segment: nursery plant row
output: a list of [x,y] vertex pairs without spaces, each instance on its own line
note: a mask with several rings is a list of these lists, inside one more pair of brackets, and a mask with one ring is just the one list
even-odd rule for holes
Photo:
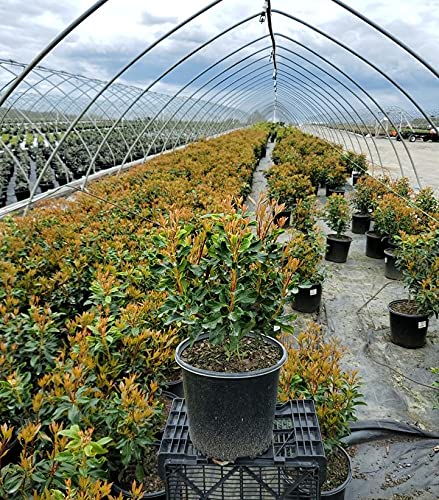
[[[96,154],[91,173],[119,165],[123,162],[132,162],[153,154],[184,144],[202,136],[203,125],[171,122],[164,127],[164,123],[159,122],[145,131],[145,121],[126,121],[113,129],[102,148],[98,151],[99,145],[114,124],[110,121],[103,121],[96,125],[79,122],[73,133],[69,134],[50,163],[39,184],[37,192],[44,192],[55,187],[83,177],[87,172],[92,159]],[[0,150],[0,207],[8,203],[7,192],[12,179],[12,188],[18,201],[28,198],[33,187],[43,168],[68,127],[68,122],[60,124],[56,123],[48,123],[41,125],[42,134],[35,131],[29,131],[24,125],[7,125],[3,126],[2,140],[8,149]],[[163,128],[163,132],[156,139],[156,134]],[[217,124],[215,130],[219,129],[221,124]]]
[[[271,443],[276,400],[313,399],[328,462],[323,496],[338,494],[348,484],[350,461],[340,445],[359,404],[363,404],[358,373],[341,368],[342,348],[336,340],[325,337],[322,327],[313,322],[302,332],[296,332],[284,306],[291,305],[298,313],[318,310],[324,280],[323,259],[344,262],[336,243],[350,243],[345,232],[351,220],[350,202],[363,216],[360,231],[366,230],[363,219],[371,215],[381,243],[394,244],[395,265],[411,294],[403,313],[429,315],[438,313],[439,247],[438,201],[429,188],[414,194],[405,178],[398,181],[368,176],[366,159],[286,126],[262,123],[255,128],[192,144],[183,150],[161,156],[118,176],[104,178],[70,200],[43,202],[27,216],[0,221],[1,277],[0,324],[0,496],[7,498],[143,498],[164,495],[164,484],[158,474],[157,451],[173,392],[185,396],[192,442],[205,456],[227,462],[265,452]],[[254,214],[248,212],[241,202],[250,192],[252,176],[269,137],[277,139],[273,154],[274,165],[267,173],[268,195],[259,200]],[[323,183],[328,189],[328,202],[321,211],[317,206],[315,192]],[[336,233],[326,243],[317,223],[322,216]],[[358,181],[350,201],[342,189],[352,173]],[[287,471],[282,475],[285,486],[293,483]]]

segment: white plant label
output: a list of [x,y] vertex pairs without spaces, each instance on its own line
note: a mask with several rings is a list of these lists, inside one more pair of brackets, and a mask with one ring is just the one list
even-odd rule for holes
[[418,322],[418,329],[421,329],[426,327],[427,326],[427,322],[425,321],[420,321],[422,322]]
[[388,261],[388,259],[386,256],[384,260],[385,260],[385,263],[389,262]]
[[317,294],[317,289],[311,289],[310,292],[310,296],[318,295]]

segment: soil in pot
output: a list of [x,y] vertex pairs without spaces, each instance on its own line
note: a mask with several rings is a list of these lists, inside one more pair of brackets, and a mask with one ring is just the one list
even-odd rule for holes
[[402,280],[403,275],[401,271],[397,268],[395,264],[396,258],[395,259],[394,249],[389,248],[384,251],[385,257],[385,277],[389,279],[396,280]]
[[418,312],[417,304],[413,301],[406,300],[397,300],[390,303],[388,307],[390,318],[390,325],[391,341],[396,344],[406,348],[419,348],[425,345],[429,321],[429,316]]
[[326,479],[321,488],[321,498],[328,498],[334,500],[342,500],[345,496],[345,489],[352,478],[350,458],[344,450],[340,448],[335,448],[327,457],[327,472]]
[[[158,458],[157,454],[158,450],[158,444],[147,447],[141,464],[144,471],[144,477],[142,481],[143,487],[143,498],[156,498],[165,499],[165,486],[158,474]],[[124,498],[132,498],[131,494],[130,494],[132,483],[136,480],[135,471],[136,466],[134,465],[129,468],[126,468],[117,474],[117,479],[114,480],[112,488],[116,494],[122,493]]]
[[322,293],[322,284],[315,284],[309,287],[301,286],[298,287],[298,292],[294,296],[292,305],[293,309],[294,309],[300,312],[311,313],[316,312],[320,308]]
[[[203,340],[186,349],[182,355],[183,360],[194,367],[215,372],[225,372],[234,373],[247,372],[267,368],[275,364],[279,359],[279,350],[276,345],[268,345],[259,339],[251,337],[246,337],[242,343],[242,352],[244,355],[241,359],[236,357],[229,359],[227,354],[222,345],[212,345],[207,340]],[[263,353],[260,352],[263,348]]]
[[365,234],[370,228],[371,218],[370,214],[360,213],[354,213],[352,216],[352,232],[355,234]]
[[346,262],[352,240],[349,236],[344,235],[338,236],[334,234],[328,234],[327,237],[327,248],[325,256],[326,260],[338,263],[342,263]]
[[191,347],[188,338],[179,345],[176,352],[176,360],[182,368],[190,437],[196,449],[206,456],[222,460],[233,461],[239,457],[254,457],[266,451],[272,442],[273,423],[277,398],[278,381],[280,369],[286,359],[286,350],[278,341],[270,337],[259,339],[250,336],[244,339],[240,351],[240,357],[232,356],[229,360],[223,345],[213,346],[207,342],[205,334]]
[[384,251],[387,246],[384,239],[383,242],[383,236],[379,234],[374,231],[366,231],[366,256],[377,259],[384,259]]

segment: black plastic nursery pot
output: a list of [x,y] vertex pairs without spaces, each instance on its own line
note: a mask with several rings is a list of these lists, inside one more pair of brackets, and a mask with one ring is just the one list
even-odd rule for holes
[[409,302],[407,299],[400,300],[392,301],[388,306],[390,318],[390,323],[391,341],[395,344],[407,348],[422,348],[425,344],[429,321],[429,316],[424,314],[408,314],[394,309],[400,304]]
[[[160,490],[155,492],[147,493],[145,492],[141,498],[143,499],[166,500],[166,493],[164,488]],[[117,485],[117,483],[113,481],[112,486],[112,493],[118,495],[122,494],[122,498],[129,499],[133,498],[131,492],[124,489]],[[157,449],[157,453],[159,452],[160,442],[156,442],[151,445]],[[158,476],[158,469],[157,474]]]
[[387,246],[385,239],[383,241],[383,236],[379,234],[374,231],[366,231],[366,256],[377,259],[384,259],[384,251]]
[[184,393],[183,382],[182,378],[179,379],[174,381],[172,380],[166,381],[164,385],[165,389],[176,396],[183,398],[184,398]]
[[337,447],[338,452],[342,454],[347,462],[348,466],[348,476],[344,482],[336,488],[328,491],[321,491],[321,498],[332,500],[344,500],[345,496],[345,492],[348,485],[352,479],[352,465],[351,460],[347,452],[341,447]]
[[352,183],[354,187],[358,181],[361,177],[361,173],[357,172],[353,172],[352,175]]
[[[274,365],[264,369],[239,373],[228,373],[209,371],[191,366],[182,359],[182,353],[190,344],[189,338],[179,344],[176,351],[176,360],[183,370],[183,379],[190,437],[196,449],[208,457],[229,461],[233,461],[239,457],[254,457],[266,451],[272,442],[272,431],[276,405],[280,369],[287,359],[287,352],[280,342],[270,337],[264,337],[264,342],[276,345],[279,349],[279,361]],[[199,340],[206,339],[208,335],[202,335]]]
[[351,229],[354,234],[365,234],[370,229],[371,219],[371,215],[363,213],[354,213],[352,216],[352,225]]
[[345,189],[342,187],[336,187],[338,188],[326,186],[326,197],[328,197],[332,195],[333,194],[342,194],[344,197],[345,193]]
[[338,263],[342,263],[346,262],[352,240],[349,236],[343,235],[339,237],[335,234],[328,234],[327,237],[327,247],[325,257],[326,260]]
[[403,275],[401,271],[397,268],[395,264],[396,258],[395,259],[394,249],[390,248],[386,248],[384,252],[385,258],[384,256],[385,264],[385,277],[389,279],[396,280],[402,280]]
[[294,296],[292,307],[296,310],[300,312],[311,313],[316,312],[320,308],[322,293],[322,284],[315,284],[308,287],[304,286],[299,286],[298,291]]

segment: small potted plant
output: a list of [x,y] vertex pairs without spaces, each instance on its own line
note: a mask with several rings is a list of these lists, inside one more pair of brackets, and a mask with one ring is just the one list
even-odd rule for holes
[[429,228],[430,224],[434,221],[439,220],[439,200],[435,196],[432,187],[427,187],[422,189],[416,194],[414,202],[416,207],[418,208],[419,223],[422,228]]
[[288,248],[277,241],[282,231],[272,222],[277,210],[275,205],[262,198],[256,209],[256,220],[251,221],[245,212],[228,207],[228,213],[207,215],[188,224],[180,221],[178,213],[171,213],[166,228],[158,237],[157,243],[161,251],[162,286],[170,293],[160,313],[167,320],[166,324],[178,325],[182,336],[189,336],[176,349],[176,361],[182,368],[190,437],[196,448],[209,457],[231,461],[241,456],[255,456],[266,450],[271,442],[279,371],[286,359],[285,348],[273,337],[275,325],[290,330],[286,322],[291,318],[282,316],[290,282],[297,268],[298,260],[289,255]]
[[323,237],[316,226],[313,232],[304,233],[299,231],[291,231],[289,239],[287,243],[290,253],[300,260],[296,273],[291,281],[290,291],[293,298],[292,305],[293,309],[301,312],[312,313],[316,311],[320,308],[322,293],[322,284],[324,280],[324,273],[321,266],[325,250],[325,242]]
[[316,229],[317,218],[319,214],[319,209],[317,208],[315,195],[311,195],[297,200],[297,202],[290,215],[290,224],[292,228],[303,233],[314,233]]
[[375,192],[374,188],[376,181],[367,176],[361,178],[357,184],[355,189],[352,194],[351,203],[354,208],[354,212],[352,215],[352,225],[351,229],[354,234],[364,234],[370,229],[371,215],[374,205]]
[[337,194],[344,195],[345,190],[344,189],[346,182],[347,175],[345,169],[342,165],[337,164],[330,167],[327,172],[326,177],[326,196],[330,196],[335,193]]
[[352,238],[344,234],[349,226],[351,216],[348,202],[341,194],[333,194],[328,199],[323,211],[323,218],[328,225],[336,234],[327,234],[327,249],[325,259],[329,261],[340,263],[346,262]]
[[396,237],[403,231],[410,234],[417,232],[418,228],[418,218],[417,211],[414,207],[409,205],[406,200],[392,193],[387,193],[377,202],[376,207],[373,213],[375,231],[382,235],[382,243],[385,262],[385,276],[389,278],[398,280],[402,278],[401,272],[397,269],[396,265],[395,249],[397,245]]
[[[371,202],[372,210],[372,221],[373,219],[373,212],[376,207],[378,202],[382,199],[383,195],[387,194],[389,191],[391,180],[388,176],[374,177],[368,176],[362,181],[363,189],[365,185],[373,194]],[[382,240],[384,235],[379,233],[374,226],[373,230],[366,231],[366,256],[371,258],[382,259],[384,258],[384,244]]]
[[348,172],[352,174],[352,185],[355,186],[360,179],[366,174],[368,170],[368,166],[365,154],[358,154],[351,152],[347,152],[344,163]]
[[396,253],[396,263],[402,271],[404,284],[409,294],[407,299],[392,301],[389,306],[391,337],[393,343],[409,348],[419,348],[425,344],[429,321],[432,315],[439,316],[439,229],[415,235],[411,235],[404,233],[398,239],[398,247]]
[[327,460],[327,469],[326,480],[322,486],[322,498],[343,499],[345,490],[352,477],[351,468],[351,462],[349,456],[342,447],[341,439],[350,434],[350,423],[356,420],[356,406],[363,404],[360,389],[360,381],[356,371],[342,369],[341,360],[343,351],[335,338],[326,339],[320,325],[312,322],[308,327],[295,338],[290,335],[285,335],[281,338],[288,352],[288,359],[282,368],[279,383],[278,397],[282,403],[291,399],[313,399],[315,404]]
[[289,219],[292,211],[299,200],[311,195],[314,193],[314,189],[308,176],[296,172],[297,168],[289,164],[280,164],[272,167],[266,174],[270,200],[275,200],[279,205],[282,204],[285,206],[285,210],[281,212],[280,216]]

